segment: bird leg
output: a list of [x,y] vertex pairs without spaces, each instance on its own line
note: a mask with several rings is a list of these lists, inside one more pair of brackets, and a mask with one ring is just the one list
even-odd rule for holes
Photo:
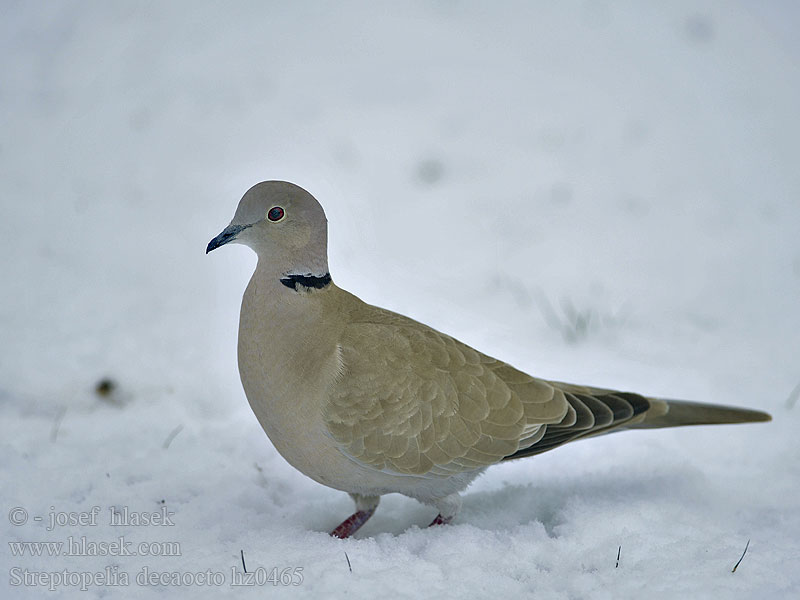
[[434,520],[430,523],[429,527],[440,525],[445,525],[450,523],[459,511],[462,503],[460,495],[457,492],[431,502],[429,502],[439,509],[439,513]]
[[374,508],[367,511],[357,511],[336,527],[330,534],[332,537],[336,537],[342,539],[350,537],[354,533],[371,517],[375,510]]
[[374,513],[378,505],[380,498],[379,496],[365,496],[358,494],[350,494],[356,504],[356,511],[336,527],[330,534],[333,537],[344,539],[349,537],[355,533]]

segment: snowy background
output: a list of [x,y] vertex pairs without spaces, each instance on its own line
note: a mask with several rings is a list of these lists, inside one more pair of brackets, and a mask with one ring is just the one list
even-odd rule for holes
[[[788,2],[252,2],[33,2],[2,0],[0,8],[0,235],[2,242],[0,313],[0,532],[0,595],[7,598],[252,597],[274,592],[284,597],[796,598],[800,584],[800,186],[800,9]],[[308,480],[278,457],[251,413],[239,383],[235,356],[239,303],[256,258],[241,245],[204,255],[205,244],[228,223],[243,192],[258,180],[296,181],[320,199],[330,220],[330,269],[337,284],[371,302],[412,316],[535,375],[651,394],[747,406],[771,412],[772,424],[622,433],[491,469],[466,492],[463,511],[452,526],[425,530],[435,511],[402,496],[389,496],[354,540],[339,541],[326,535],[353,508],[347,496]],[[181,557],[14,556],[8,542],[65,541],[71,536],[89,541],[179,542]],[[127,588],[9,587],[13,567],[34,572],[98,572],[108,567],[130,575]],[[303,567],[302,586],[231,587],[231,568],[241,572],[241,550],[249,568]],[[221,572],[223,587],[139,586],[135,578],[142,568],[169,573]],[[173,511],[174,527],[111,527],[107,511],[125,506],[131,511]],[[86,511],[101,507],[98,525],[47,528],[50,511]],[[24,507],[29,521],[12,526],[10,510]],[[108,396],[94,390],[103,377],[116,383]],[[749,550],[735,573],[730,572],[750,539]]]

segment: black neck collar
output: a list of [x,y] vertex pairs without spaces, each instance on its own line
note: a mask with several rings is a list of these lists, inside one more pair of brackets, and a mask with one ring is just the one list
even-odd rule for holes
[[281,278],[280,282],[287,287],[296,291],[298,291],[298,285],[308,288],[320,289],[325,287],[332,282],[329,272],[321,276],[310,275],[288,274]]

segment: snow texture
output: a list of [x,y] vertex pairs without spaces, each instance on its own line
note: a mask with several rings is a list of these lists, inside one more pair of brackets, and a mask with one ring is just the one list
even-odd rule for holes
[[[6,598],[261,598],[264,593],[307,598],[797,598],[800,588],[800,164],[800,52],[797,5],[789,2],[208,2],[4,0],[0,13],[0,237],[3,241],[0,378],[1,597]],[[304,478],[277,455],[251,413],[239,383],[235,356],[239,301],[256,259],[242,246],[204,255],[205,244],[228,223],[244,190],[263,179],[288,179],[316,194],[330,218],[330,267],[336,283],[370,302],[410,315],[537,376],[666,396],[753,407],[771,412],[773,423],[625,433],[573,444],[542,456],[491,468],[465,493],[463,511],[451,526],[425,529],[433,510],[401,496],[389,495],[355,539],[341,541],[326,535],[352,508],[349,497]],[[21,556],[9,542],[66,541],[178,542],[181,556]],[[138,585],[137,573],[222,573],[221,585]],[[174,526],[110,525],[110,508],[140,513],[168,510]],[[129,575],[128,586],[60,584],[52,573],[105,572]],[[86,513],[99,506],[98,522],[48,527],[50,512]],[[301,586],[266,583],[275,568],[302,568]],[[255,585],[232,587],[233,573],[242,573],[242,551]],[[27,568],[40,585],[13,585]],[[735,573],[730,572],[750,539],[748,551]]]

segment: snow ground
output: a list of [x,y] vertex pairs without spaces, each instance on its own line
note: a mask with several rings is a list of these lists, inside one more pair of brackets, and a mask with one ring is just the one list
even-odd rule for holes
[[[285,597],[796,598],[800,587],[800,408],[790,396],[800,383],[800,46],[796,34],[800,11],[789,2],[504,3],[29,2],[5,0],[0,9],[0,236],[3,240],[0,373],[1,529],[7,542],[65,540],[179,542],[181,557],[19,557],[2,543],[2,598],[253,597],[274,586],[231,587],[243,550],[248,568],[303,567],[303,584],[274,590]],[[227,224],[241,195],[252,183],[269,178],[289,179],[309,189],[324,203],[330,223],[332,277],[367,301],[411,315],[533,374],[549,378],[765,409],[776,419],[771,424],[627,433],[574,444],[534,459],[493,467],[465,493],[464,510],[453,526],[424,530],[433,510],[401,496],[389,496],[355,540],[333,540],[325,534],[352,509],[348,497],[303,478],[276,454],[251,414],[238,381],[235,353],[238,306],[255,258],[241,246],[204,256],[205,244]],[[128,587],[12,586],[12,570],[95,572],[109,567],[130,574]],[[144,567],[160,573],[221,572],[223,586],[142,586],[134,578]],[[108,509],[174,512],[173,527],[111,526]],[[102,508],[98,525],[46,527],[49,512],[87,510]],[[93,392],[102,376],[119,386],[108,398]],[[28,523],[12,525],[14,507],[27,510]],[[750,539],[749,549],[736,573],[730,571]]]

